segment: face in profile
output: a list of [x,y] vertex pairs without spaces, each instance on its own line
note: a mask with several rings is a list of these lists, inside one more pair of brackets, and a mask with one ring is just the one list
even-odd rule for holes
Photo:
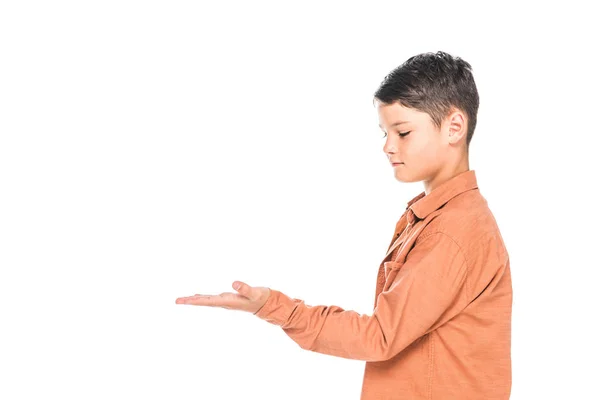
[[394,172],[395,177],[398,181],[405,182],[430,181],[438,174],[447,157],[448,142],[445,137],[435,125],[428,114],[414,109],[405,107],[397,103],[387,105],[375,100],[375,104],[378,114],[379,124],[385,139],[383,150],[387,157]]

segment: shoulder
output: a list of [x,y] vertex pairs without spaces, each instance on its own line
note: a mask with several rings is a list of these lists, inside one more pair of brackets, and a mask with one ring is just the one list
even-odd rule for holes
[[488,205],[487,201],[481,194],[479,190],[475,189],[466,192],[452,199],[424,219],[426,224],[421,232],[417,241],[435,233],[441,233],[450,238],[460,247],[466,258],[472,260],[478,257],[477,253],[493,251],[501,259],[506,257],[506,249],[496,220]]

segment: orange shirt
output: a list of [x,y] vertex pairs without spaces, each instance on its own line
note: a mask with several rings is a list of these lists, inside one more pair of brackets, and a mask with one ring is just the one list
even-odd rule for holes
[[474,169],[457,175],[431,191],[429,195],[422,192],[407,203],[406,209],[397,223],[392,240],[378,270],[373,315],[362,314],[336,306],[306,305],[303,300],[290,297],[272,288],[268,300],[254,315],[279,327],[303,349],[339,357],[366,361],[360,400],[422,399],[435,400],[508,400],[511,389],[511,332],[512,288],[509,257],[495,219],[478,188]]

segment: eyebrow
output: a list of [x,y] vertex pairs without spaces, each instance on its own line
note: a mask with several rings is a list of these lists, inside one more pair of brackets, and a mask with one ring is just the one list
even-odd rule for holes
[[[408,123],[411,121],[399,121],[394,123],[390,126],[392,127],[406,123]],[[382,128],[381,124],[379,124],[379,127]]]

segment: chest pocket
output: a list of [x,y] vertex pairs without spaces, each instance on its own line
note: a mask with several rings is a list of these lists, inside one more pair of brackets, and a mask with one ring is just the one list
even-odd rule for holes
[[390,255],[389,261],[385,261],[383,266],[384,268],[384,273],[385,281],[383,289],[384,291],[388,289],[404,265],[408,254],[413,246],[420,230],[412,232],[408,232]]
[[388,290],[392,283],[395,279],[404,264],[403,262],[391,261],[385,261],[384,264],[384,275],[385,279],[384,284],[382,290],[384,291]]

